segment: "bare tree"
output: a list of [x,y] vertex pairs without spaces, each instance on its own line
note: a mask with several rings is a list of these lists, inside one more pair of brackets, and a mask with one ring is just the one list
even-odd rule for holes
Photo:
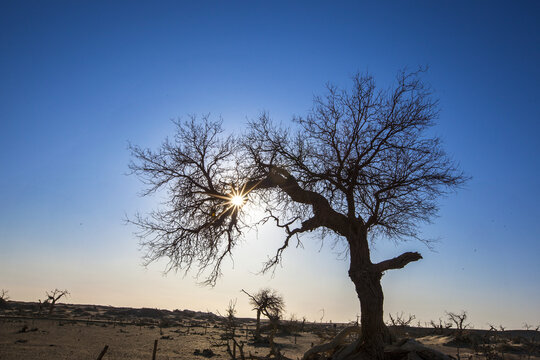
[[390,321],[390,325],[391,325],[395,327],[405,327],[410,326],[410,325],[414,319],[416,319],[415,315],[413,315],[409,314],[407,319],[405,316],[403,312],[401,313],[396,313],[395,317],[394,318],[390,312],[389,315]]
[[442,318],[439,318],[439,322],[438,324],[436,323],[432,320],[431,319],[430,324],[438,333],[443,334],[445,329],[449,329],[452,327],[452,323],[450,322],[443,322]]
[[540,327],[540,325],[538,325],[535,329],[534,326],[527,323],[524,323],[523,326],[526,331],[530,331],[531,330],[537,332],[539,331]]
[[236,298],[234,301],[232,300],[229,301],[229,304],[226,310],[226,314],[224,319],[225,323],[225,328],[227,337],[230,338],[234,338],[236,335],[236,330],[238,326],[239,325],[238,320],[236,317]]
[[[540,325],[539,325],[535,327],[525,322],[523,326],[527,332],[526,342],[526,349],[528,357],[529,360],[531,359],[532,354],[536,352],[538,345],[536,341],[537,339],[537,333],[538,335],[540,329]],[[533,331],[532,336],[530,336],[529,331]]]
[[284,301],[282,296],[278,294],[275,290],[265,288],[258,291],[255,295],[251,295],[243,289],[241,291],[245,293],[250,299],[250,303],[257,314],[256,321],[255,339],[260,339],[260,320],[261,314],[265,316],[273,323],[278,321],[280,316],[284,309]]
[[383,317],[383,294],[380,277],[388,270],[399,269],[423,257],[417,252],[408,252],[374,264],[370,255],[370,243],[381,238],[400,240],[411,238],[423,240],[419,234],[419,225],[432,219],[438,211],[437,198],[459,188],[467,179],[444,151],[440,140],[427,133],[438,115],[438,104],[417,73],[398,72],[394,87],[384,90],[378,89],[371,75],[354,75],[352,90],[341,90],[329,84],[325,97],[316,97],[311,111],[306,117],[296,117],[290,129],[275,125],[266,113],[250,123],[246,134],[224,137],[220,122],[213,122],[206,116],[199,120],[194,116],[184,123],[178,122],[174,139],[165,141],[157,152],[131,145],[133,160],[129,167],[147,186],[146,196],[162,189],[168,193],[168,202],[147,216],[138,215],[129,221],[139,226],[141,243],[147,251],[146,263],[165,257],[170,259],[167,269],[189,269],[194,265],[205,275],[207,284],[214,284],[220,275],[223,259],[229,256],[245,230],[255,224],[248,215],[252,207],[262,206],[267,215],[260,222],[273,221],[285,232],[284,243],[262,269],[268,271],[281,262],[283,252],[293,240],[307,233],[329,238],[342,244],[350,259],[349,276],[354,283],[361,307],[362,336],[356,351],[372,359],[382,359],[385,341],[390,339]]
[[446,316],[447,315],[449,320],[455,324],[458,336],[461,335],[466,328],[470,325],[465,323],[465,322],[467,318],[467,313],[466,311],[462,311],[461,313],[446,312]]
[[54,289],[54,290],[50,292],[46,292],[47,299],[43,302],[49,305],[49,315],[51,315],[57,302],[61,298],[65,296],[69,296],[71,294],[67,291],[69,290],[64,290]]
[[414,319],[416,319],[415,315],[413,315],[409,314],[406,318],[403,312],[399,313],[396,313],[394,317],[390,312],[389,315],[390,320],[389,325],[393,327],[396,336],[401,336],[405,333],[405,329],[410,326],[410,325]]
[[0,291],[0,309],[6,308],[8,307],[8,303],[7,303],[10,298],[8,294],[8,290],[2,289]]
[[223,317],[224,326],[225,332],[218,341],[211,341],[213,346],[224,347],[231,360],[237,360],[237,349],[238,349],[240,360],[245,360],[244,347],[245,343],[241,341],[239,343],[236,338],[236,329],[240,326],[240,322],[236,317],[236,300],[230,300],[227,308]]

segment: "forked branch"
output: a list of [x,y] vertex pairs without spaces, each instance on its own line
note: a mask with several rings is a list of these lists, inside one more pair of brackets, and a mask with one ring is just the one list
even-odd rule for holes
[[[298,235],[302,233],[312,231],[320,227],[320,221],[315,217],[310,218],[302,222],[300,227],[291,230],[291,225],[298,220],[296,218],[289,222],[284,224],[280,224],[279,218],[275,216],[270,213],[269,217],[274,219],[278,227],[284,228],[287,234],[282,246],[277,249],[275,256],[269,259],[265,264],[262,270],[263,273],[269,270],[281,262],[282,256],[283,251],[289,246],[289,242],[291,238],[295,236],[298,238]],[[298,246],[301,245],[299,238],[298,240]]]

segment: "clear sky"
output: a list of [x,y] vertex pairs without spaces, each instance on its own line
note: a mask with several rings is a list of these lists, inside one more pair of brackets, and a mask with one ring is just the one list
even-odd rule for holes
[[384,275],[385,311],[413,313],[421,323],[444,316],[444,311],[468,310],[472,325],[484,328],[489,323],[521,328],[524,322],[540,324],[539,158],[540,2],[457,1],[245,1],[152,2],[82,1],[1,1],[0,14],[0,288],[8,289],[13,299],[35,301],[54,287],[70,289],[70,302],[126,306],[221,311],[236,297],[240,316],[252,315],[242,288],[253,292],[265,285],[279,290],[286,300],[288,314],[320,320],[324,310],[324,320],[353,321],[360,310],[353,286],[347,275],[348,264],[318,240],[305,241],[305,249],[290,249],[273,277],[256,275],[267,255],[272,254],[283,235],[273,228],[262,229],[257,237],[250,233],[232,261],[225,264],[223,277],[215,288],[200,287],[191,273],[162,275],[163,263],[143,268],[134,228],[123,223],[125,216],[156,207],[158,199],[139,198],[142,185],[134,176],[126,176],[129,159],[128,142],[155,149],[174,128],[170,120],[193,113],[209,113],[222,117],[228,131],[240,131],[246,122],[266,110],[276,121],[289,122],[293,115],[307,113],[314,95],[322,93],[326,81],[346,87],[353,72],[371,72],[381,86],[389,86],[398,69],[430,65],[425,78],[440,99],[441,113],[435,132],[443,138],[446,148],[472,178],[464,190],[441,201],[440,217],[424,229],[424,236],[441,238],[433,253],[420,243],[396,244],[380,241],[372,251],[378,261],[408,250],[421,251],[425,259]]

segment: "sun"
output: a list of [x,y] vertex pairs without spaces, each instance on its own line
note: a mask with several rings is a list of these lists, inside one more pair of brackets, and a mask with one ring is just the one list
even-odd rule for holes
[[231,196],[230,201],[231,204],[237,207],[242,207],[240,206],[244,205],[245,201],[244,197],[240,194],[236,194]]
[[220,204],[223,208],[219,214],[216,214],[215,210],[211,210],[211,216],[216,218],[216,219],[221,217],[226,214],[231,214],[240,212],[241,208],[248,202],[248,194],[258,186],[261,181],[258,181],[248,187],[246,183],[240,187],[235,186],[231,184],[231,189],[229,193],[225,194],[207,193],[209,195],[214,198],[226,200]]

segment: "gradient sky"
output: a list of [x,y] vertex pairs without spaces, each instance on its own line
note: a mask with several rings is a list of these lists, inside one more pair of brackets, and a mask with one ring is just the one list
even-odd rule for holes
[[265,285],[278,289],[286,299],[288,315],[320,320],[341,321],[355,320],[360,307],[347,273],[348,262],[339,259],[329,245],[306,239],[304,249],[290,249],[273,277],[256,275],[267,255],[272,254],[284,236],[272,227],[261,229],[258,237],[250,233],[231,261],[224,265],[224,276],[215,288],[201,287],[191,273],[162,275],[163,262],[143,268],[135,228],[124,224],[124,217],[156,206],[159,199],[138,197],[143,186],[134,176],[126,176],[129,159],[128,142],[155,149],[175,129],[170,120],[196,112],[222,116],[228,131],[241,131],[246,121],[267,110],[275,121],[289,122],[293,115],[307,113],[314,95],[322,93],[326,82],[348,87],[352,73],[370,71],[381,86],[389,86],[398,69],[430,65],[425,78],[440,99],[441,113],[435,132],[443,138],[446,148],[472,178],[464,190],[441,200],[440,216],[422,234],[441,239],[432,252],[416,241],[397,245],[381,240],[373,250],[373,257],[379,261],[408,250],[421,251],[425,259],[384,275],[385,311],[413,313],[421,323],[444,316],[444,311],[468,311],[472,325],[485,328],[488,322],[521,329],[523,323],[540,324],[540,254],[539,167],[540,2],[403,1],[385,2],[340,1],[158,2],[116,1],[10,1],[0,4],[0,285],[16,300],[36,301],[52,288],[68,288],[72,294],[68,302],[124,306],[223,311],[230,299],[238,299],[239,316],[252,316],[243,288],[252,292]]

